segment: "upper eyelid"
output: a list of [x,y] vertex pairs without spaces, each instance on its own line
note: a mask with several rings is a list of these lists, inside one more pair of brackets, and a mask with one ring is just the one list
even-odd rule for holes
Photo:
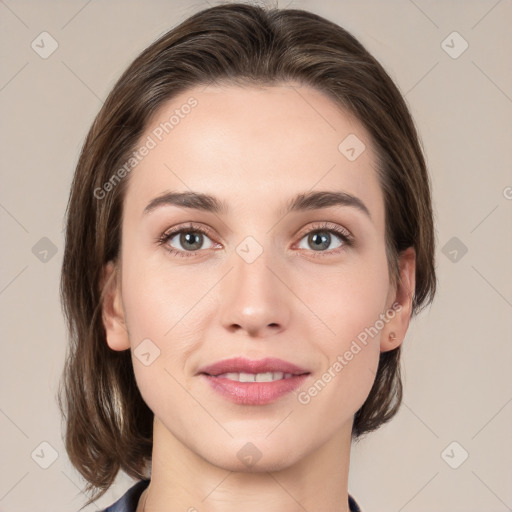
[[206,236],[211,240],[214,245],[220,243],[215,241],[215,237],[212,236],[211,230],[202,225],[194,225],[192,226],[188,225],[183,226],[179,226],[174,228],[170,228],[162,233],[163,234],[156,239],[162,242],[167,242],[181,233],[186,232],[197,232],[201,233]]
[[348,237],[353,238],[353,236],[350,230],[343,226],[329,221],[314,221],[320,223],[315,226],[308,226],[300,230],[297,236],[305,235],[311,232],[324,230],[333,232],[339,234],[337,231],[340,231]]

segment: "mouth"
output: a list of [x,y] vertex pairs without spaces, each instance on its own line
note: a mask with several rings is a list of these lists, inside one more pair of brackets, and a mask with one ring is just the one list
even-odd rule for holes
[[310,372],[292,363],[274,358],[268,358],[261,360],[251,360],[239,357],[221,361],[209,366],[201,368],[198,374],[205,379],[212,388],[224,398],[241,405],[265,405],[276,401],[294,390],[302,384]]
[[253,382],[257,378],[262,380],[255,381],[267,382],[309,373],[309,371],[290,362],[275,358],[267,358],[259,360],[253,360],[242,357],[236,357],[228,359],[222,360],[202,368],[197,372],[215,377],[221,376],[242,382]]
[[292,373],[274,372],[256,373],[256,374],[241,372],[242,373],[234,372],[230,372],[217,375],[211,375],[209,376],[220,378],[224,378],[232,381],[241,382],[271,382],[279,380],[288,379],[294,376]]

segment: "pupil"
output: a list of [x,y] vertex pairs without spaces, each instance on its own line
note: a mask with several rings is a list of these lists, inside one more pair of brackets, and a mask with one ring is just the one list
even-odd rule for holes
[[315,234],[310,235],[310,240],[313,244],[316,251],[320,248],[324,249],[328,248],[330,239],[330,235],[320,235],[317,233],[313,233]]
[[187,233],[182,234],[181,239],[180,241],[184,247],[187,244],[191,245],[195,245],[195,247],[191,247],[192,250],[196,250],[200,248],[201,242],[201,238],[202,234],[198,233],[189,232]]

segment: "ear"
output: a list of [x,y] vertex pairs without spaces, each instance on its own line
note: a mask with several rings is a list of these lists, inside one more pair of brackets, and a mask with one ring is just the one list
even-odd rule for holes
[[398,347],[404,339],[407,331],[412,313],[412,307],[415,290],[416,254],[413,247],[410,247],[399,254],[399,268],[400,276],[396,285],[391,291],[388,297],[388,308],[384,314],[388,320],[382,330],[380,344],[381,352],[389,351]]
[[130,348],[130,344],[121,297],[120,276],[117,264],[109,260],[103,269],[100,284],[102,303],[101,307],[103,324],[106,332],[107,343],[112,350],[119,351],[125,350]]

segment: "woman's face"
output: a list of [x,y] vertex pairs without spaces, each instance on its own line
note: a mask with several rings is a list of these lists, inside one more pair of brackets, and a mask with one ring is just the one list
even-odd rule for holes
[[[354,414],[364,402],[374,381],[380,351],[397,347],[406,331],[405,315],[392,309],[397,290],[390,283],[386,258],[384,203],[375,168],[375,156],[368,133],[358,121],[341,112],[324,94],[305,86],[285,84],[266,88],[230,86],[195,87],[172,99],[156,113],[141,140],[126,192],[122,226],[121,271],[117,299],[118,322],[106,322],[109,347],[119,351],[131,347],[136,380],[144,399],[156,416],[155,427],[206,460],[231,470],[243,470],[251,459],[261,467],[275,469],[292,464],[335,440],[349,439]],[[244,358],[242,365],[205,368],[230,358]],[[174,202],[170,193],[201,195]],[[280,359],[275,365],[250,366],[267,358]],[[397,332],[397,341],[389,342],[389,331]],[[319,192],[339,195],[322,198]]]

